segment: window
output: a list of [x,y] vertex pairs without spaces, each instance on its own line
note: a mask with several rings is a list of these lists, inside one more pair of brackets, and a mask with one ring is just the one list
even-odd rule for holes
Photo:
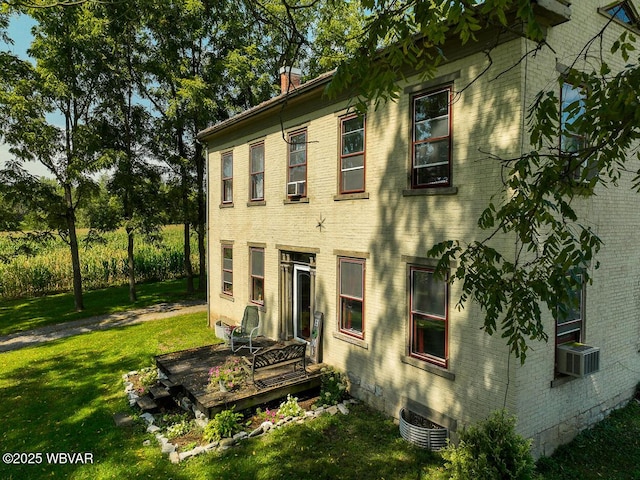
[[264,303],[264,248],[251,247],[250,252],[250,300],[255,303],[262,304]]
[[365,117],[360,115],[358,116],[352,116],[342,119],[340,123],[341,127],[340,175],[340,193],[348,193],[363,192],[365,189]]
[[570,305],[558,305],[557,309],[556,332],[556,345],[572,342],[581,342],[584,328],[584,284],[582,274],[573,272],[567,280],[573,282],[571,301]]
[[447,367],[448,347],[448,286],[447,279],[437,279],[433,269],[420,267],[410,267],[410,355],[415,357],[443,367]]
[[288,197],[305,197],[307,194],[306,184],[307,176],[307,132],[304,130],[289,134],[288,141],[289,148],[288,153],[288,165],[287,188],[287,193]]
[[225,295],[233,296],[233,251],[231,246],[222,246],[222,293],[227,294]]
[[222,154],[222,204],[229,204],[233,202],[233,156],[231,152]]
[[264,200],[264,143],[259,143],[250,147],[250,201],[259,201]]
[[579,126],[585,111],[584,104],[585,94],[582,88],[567,83],[563,83],[561,93],[561,119],[560,154],[564,157],[569,177],[573,180],[581,180],[586,162],[581,160],[581,156],[588,144],[586,137],[579,133]]
[[640,22],[637,14],[632,4],[625,0],[611,5],[600,10],[617,21],[629,27],[632,27],[636,29],[640,28]]
[[418,188],[450,186],[451,182],[451,86],[440,90],[417,96],[413,98],[412,122],[412,188]]
[[362,338],[364,334],[364,283],[365,261],[360,259],[339,258],[339,323],[340,331],[347,334]]

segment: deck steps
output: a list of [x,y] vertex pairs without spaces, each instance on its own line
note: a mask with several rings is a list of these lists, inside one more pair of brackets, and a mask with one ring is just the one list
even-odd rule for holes
[[149,394],[142,395],[144,396],[139,397],[136,403],[140,409],[144,412],[154,413],[158,411],[159,407],[155,401],[151,397]]

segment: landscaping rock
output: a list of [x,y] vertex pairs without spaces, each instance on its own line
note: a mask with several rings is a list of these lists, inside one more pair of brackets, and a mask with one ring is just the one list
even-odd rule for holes
[[124,413],[119,412],[119,413],[114,414],[113,418],[114,418],[115,425],[118,427],[129,427],[133,426],[134,422],[133,418],[130,416]]
[[160,431],[161,429],[157,426],[153,424],[152,424],[148,426],[147,431],[149,433],[155,433]]
[[209,452],[214,450],[218,447],[219,443],[220,442],[213,442],[208,444],[203,447],[206,452]]
[[174,452],[176,451],[169,453],[169,458],[172,463],[177,464],[178,464],[180,460],[178,452]]
[[270,421],[264,421],[260,426],[265,432],[269,430],[274,427],[274,424]]
[[248,436],[247,432],[243,431],[234,435],[233,438],[235,441],[239,441],[244,439],[248,437]]
[[349,413],[349,409],[342,403],[341,403],[337,405],[338,410],[344,415],[348,415]]
[[227,448],[234,445],[236,443],[234,438],[224,438],[219,442],[219,446],[222,448]]
[[334,405],[334,406],[329,407],[326,411],[332,416],[337,414],[338,412],[338,407]]
[[207,426],[208,422],[208,421],[205,416],[205,418],[197,418],[196,417],[195,422],[200,428],[204,428]]
[[251,432],[250,432],[248,436],[249,438],[253,438],[262,434],[263,432],[264,434],[264,430],[262,426],[259,426]]
[[162,445],[162,449],[161,449],[163,454],[170,454],[176,451],[176,446],[170,443],[163,443]]
[[143,446],[147,447],[151,446],[151,441],[147,439],[143,442]]
[[152,414],[148,413],[143,413],[140,417],[146,420],[148,424],[153,424],[155,420],[155,418]]

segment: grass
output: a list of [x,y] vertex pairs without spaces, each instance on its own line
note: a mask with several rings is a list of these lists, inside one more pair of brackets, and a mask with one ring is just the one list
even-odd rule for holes
[[[0,303],[0,335],[6,335],[12,333],[89,317],[144,307],[164,302],[173,302],[193,298],[199,298],[204,299],[204,293],[189,297],[186,292],[186,279],[181,279],[161,282],[142,283],[137,285],[138,300],[132,304],[129,300],[128,291],[128,285],[84,292],[85,311],[75,312],[74,307],[73,293],[68,293],[25,299],[5,300]],[[197,288],[198,280],[194,279]]]
[[95,464],[79,465],[10,465],[0,464],[0,479],[68,478],[73,479],[147,478],[198,479],[210,478],[233,479],[313,478],[317,479],[382,478],[405,479],[428,478],[440,465],[439,457],[432,453],[412,447],[399,438],[397,427],[387,418],[363,406],[354,407],[350,416],[327,416],[303,425],[295,425],[259,439],[251,440],[223,454],[208,454],[174,466],[162,455],[154,438],[150,447],[143,446],[144,440],[153,438],[140,427],[130,429],[115,427],[112,416],[115,412],[130,410],[124,399],[121,375],[129,370],[149,365],[154,355],[215,342],[214,333],[207,328],[204,314],[195,314],[105,331],[90,333],[0,355],[0,425],[0,442],[3,452],[91,452],[95,460]]
[[[86,334],[50,342],[38,346],[0,354],[0,453],[43,453],[42,463],[31,465],[8,465],[0,462],[0,478],[7,480],[51,478],[86,479],[130,478],[221,479],[435,479],[442,478],[442,460],[439,455],[413,447],[400,438],[397,426],[385,416],[363,405],[354,406],[348,416],[327,416],[299,425],[293,425],[260,438],[249,440],[226,452],[202,455],[175,466],[162,455],[156,441],[141,424],[131,428],[116,428],[112,417],[115,412],[131,412],[125,400],[121,376],[128,371],[151,365],[155,355],[217,342],[213,331],[206,327],[206,314],[200,313]],[[623,480],[640,479],[640,405],[633,401],[590,430],[584,432],[569,445],[559,448],[555,454],[538,462],[538,480],[600,479]],[[29,315],[35,316],[40,325],[56,310],[68,311],[68,300],[53,296],[14,303],[0,314],[5,326],[13,314],[16,325],[30,325]],[[177,299],[173,295],[182,288],[180,282],[141,285],[141,302],[149,304],[166,299]],[[126,290],[109,289],[95,294],[96,312],[127,309]],[[48,463],[45,455],[58,452],[93,454],[94,463],[84,465]],[[143,446],[144,440],[151,440],[151,446]]]
[[623,480],[640,479],[640,405],[632,400],[625,408],[615,411],[603,421],[592,428],[583,432],[571,443],[558,448],[552,457],[538,460],[538,469],[544,479],[555,480],[565,480],[569,479],[592,480],[610,479]]

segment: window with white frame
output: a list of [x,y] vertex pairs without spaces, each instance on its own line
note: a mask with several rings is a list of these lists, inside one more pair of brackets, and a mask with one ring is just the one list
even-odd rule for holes
[[222,245],[222,293],[227,294],[225,295],[233,296],[233,251],[232,246],[228,245]]
[[365,273],[365,259],[360,259],[340,257],[338,266],[339,272],[339,327],[341,332],[350,335],[363,338],[364,334],[364,297],[365,287],[364,283]]
[[584,324],[584,299],[585,287],[582,272],[574,271],[566,278],[569,285],[571,296],[568,304],[562,304],[557,306],[556,323],[556,345],[574,342],[582,342],[583,338]]
[[291,198],[307,196],[307,129],[288,134],[288,162],[287,185],[287,196]]
[[361,192],[365,191],[365,117],[361,115],[352,115],[341,119],[340,123],[341,135],[340,166],[340,171],[339,188],[341,194]]
[[438,278],[435,274],[433,268],[410,266],[409,271],[410,293],[409,348],[411,356],[447,368],[448,354],[448,284],[447,279]]
[[222,155],[222,172],[221,176],[222,182],[222,204],[229,204],[233,202],[233,156],[232,152],[227,152]]
[[[583,160],[584,152],[588,144],[586,136],[580,133],[579,122],[581,122],[584,114],[584,101],[586,97],[583,89],[566,82],[562,84],[561,95],[560,128],[561,128],[560,141],[560,154],[564,161],[567,169],[569,178],[576,180],[583,178],[583,171],[587,163]],[[585,178],[586,181],[591,178]]]
[[264,249],[257,247],[250,247],[250,298],[251,302],[259,304],[264,304]]
[[442,187],[451,186],[451,99],[452,87],[448,86],[434,91],[417,95],[412,98],[412,159],[411,182],[412,188]]
[[250,148],[250,201],[260,201],[264,200],[264,166],[265,162],[264,153],[264,143],[253,144]]

